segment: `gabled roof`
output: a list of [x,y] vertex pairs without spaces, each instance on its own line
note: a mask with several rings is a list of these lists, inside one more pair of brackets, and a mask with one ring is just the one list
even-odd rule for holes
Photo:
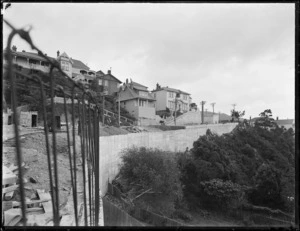
[[99,71],[95,72],[101,76],[106,74],[100,70]]
[[110,77],[114,79],[116,82],[121,83],[123,83],[121,81],[111,74],[109,74],[99,75],[97,71],[96,76],[96,77],[102,79],[106,80],[110,80]]
[[125,101],[138,98],[141,99],[143,99],[151,101],[156,101],[149,92],[148,92],[147,96],[141,96],[134,90],[130,88],[129,84],[127,85],[126,85],[124,90],[120,92],[120,101]]
[[137,90],[146,91],[148,91],[145,87],[135,86],[133,84],[133,88]]
[[161,87],[163,88],[156,89],[151,92],[154,92],[164,90],[178,93],[182,93],[190,95],[190,93],[185,92],[178,89],[171,88],[167,87]]
[[145,86],[133,81],[130,82],[135,86],[140,87],[149,88]]
[[83,63],[82,61],[78,60],[72,58],[71,60],[73,61],[73,68],[81,69],[85,70],[89,70],[90,68]]

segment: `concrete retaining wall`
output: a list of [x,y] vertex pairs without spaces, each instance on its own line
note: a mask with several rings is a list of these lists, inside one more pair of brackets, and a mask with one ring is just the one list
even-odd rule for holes
[[229,124],[202,125],[196,126],[189,126],[185,129],[169,131],[148,133],[135,133],[123,135],[109,136],[104,136],[99,138],[100,144],[100,189],[104,196],[107,191],[107,183],[112,181],[119,172],[121,161],[121,151],[132,146],[154,148],[158,148],[167,151],[185,151],[186,147],[191,148],[193,147],[193,142],[197,140],[200,136],[205,134],[208,127],[213,132],[222,135],[220,134],[231,132],[236,125],[236,123]]

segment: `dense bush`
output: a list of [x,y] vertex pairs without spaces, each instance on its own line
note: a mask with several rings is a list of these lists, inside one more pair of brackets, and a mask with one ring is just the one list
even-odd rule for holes
[[232,182],[235,186],[239,185],[243,188],[247,188],[245,195],[248,202],[256,205],[289,211],[293,209],[288,198],[294,197],[295,173],[294,161],[295,159],[295,151],[294,147],[295,143],[293,130],[276,127],[272,129],[260,126],[251,127],[248,124],[242,123],[235,128],[232,132],[221,136],[216,135],[208,131],[206,135],[202,136],[195,142],[191,151],[191,157],[185,160],[180,169],[182,174],[181,179],[184,186],[184,194],[187,199],[194,198],[189,202],[194,203],[198,199],[198,203],[209,204],[209,199],[214,204],[216,200],[216,194],[210,194],[202,188],[213,183],[216,183],[215,179],[220,179],[218,184],[220,187],[215,193],[221,190],[226,184],[220,182]]
[[245,197],[244,188],[242,187],[238,184],[233,183],[230,181],[224,181],[220,179],[212,179],[212,180],[201,182],[200,184],[203,190],[202,197],[206,198],[206,202],[208,203],[207,207],[218,208],[226,209],[229,208],[235,208],[241,204],[245,199]]
[[156,149],[138,148],[133,147],[129,149],[124,150],[122,156],[122,163],[120,171],[120,176],[117,182],[120,184],[123,191],[129,198],[141,207],[146,208],[148,207],[159,208],[160,213],[169,215],[174,212],[176,204],[182,199],[182,188],[180,180],[180,172],[177,166],[177,162],[174,153],[167,152]]

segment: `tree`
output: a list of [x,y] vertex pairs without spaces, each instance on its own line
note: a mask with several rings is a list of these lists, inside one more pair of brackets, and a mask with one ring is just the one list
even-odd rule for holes
[[277,126],[277,124],[276,124],[274,119],[272,117],[272,113],[271,109],[267,109],[265,110],[259,114],[260,118],[258,118],[255,122],[255,126],[266,128],[276,128]]
[[234,122],[235,119],[237,119],[239,123],[239,119],[245,115],[245,111],[235,111],[234,109],[232,110],[231,111],[231,115],[232,119],[231,122]]
[[161,212],[162,214],[169,215],[174,212],[176,203],[182,199],[182,188],[180,180],[180,172],[177,166],[177,162],[174,154],[156,149],[147,148],[143,147],[139,148],[134,147],[123,151],[122,158],[122,163],[120,171],[120,176],[118,181],[122,186],[121,188],[125,194],[129,197],[132,202],[141,206],[153,207],[153,204],[157,204],[160,208],[157,212]]

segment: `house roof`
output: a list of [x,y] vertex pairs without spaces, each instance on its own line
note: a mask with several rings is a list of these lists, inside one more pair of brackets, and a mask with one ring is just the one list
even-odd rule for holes
[[112,77],[116,82],[121,83],[123,83],[121,81],[111,74],[108,74],[100,75],[96,73],[96,77],[102,79],[107,80],[111,80]]
[[71,60],[73,61],[73,68],[81,69],[85,70],[89,70],[91,69],[82,62],[83,61],[77,60],[72,58]]
[[[30,58],[41,61],[48,61],[43,57],[38,54],[39,53],[27,52],[18,52],[12,51],[12,54],[15,55],[23,57]],[[49,56],[47,56],[49,59],[53,61],[57,59],[55,59]],[[4,53],[8,52],[6,51],[8,50],[4,50]]]
[[99,71],[95,72],[101,76],[106,74],[100,70]]
[[182,93],[190,95],[190,93],[185,92],[178,89],[171,88],[167,87],[163,87],[152,91],[153,92],[164,90],[178,93]]
[[144,88],[146,87],[135,86],[133,84],[133,88],[137,90],[145,91],[149,91],[148,90]]
[[132,81],[130,82],[135,86],[140,87],[149,88],[145,86],[136,82]]
[[129,87],[129,85],[126,85],[125,89],[124,90],[120,92],[120,101],[125,101],[134,99],[139,98],[139,99],[143,99],[151,101],[156,101],[148,91],[147,94],[148,92],[147,96],[141,96],[134,90]]

